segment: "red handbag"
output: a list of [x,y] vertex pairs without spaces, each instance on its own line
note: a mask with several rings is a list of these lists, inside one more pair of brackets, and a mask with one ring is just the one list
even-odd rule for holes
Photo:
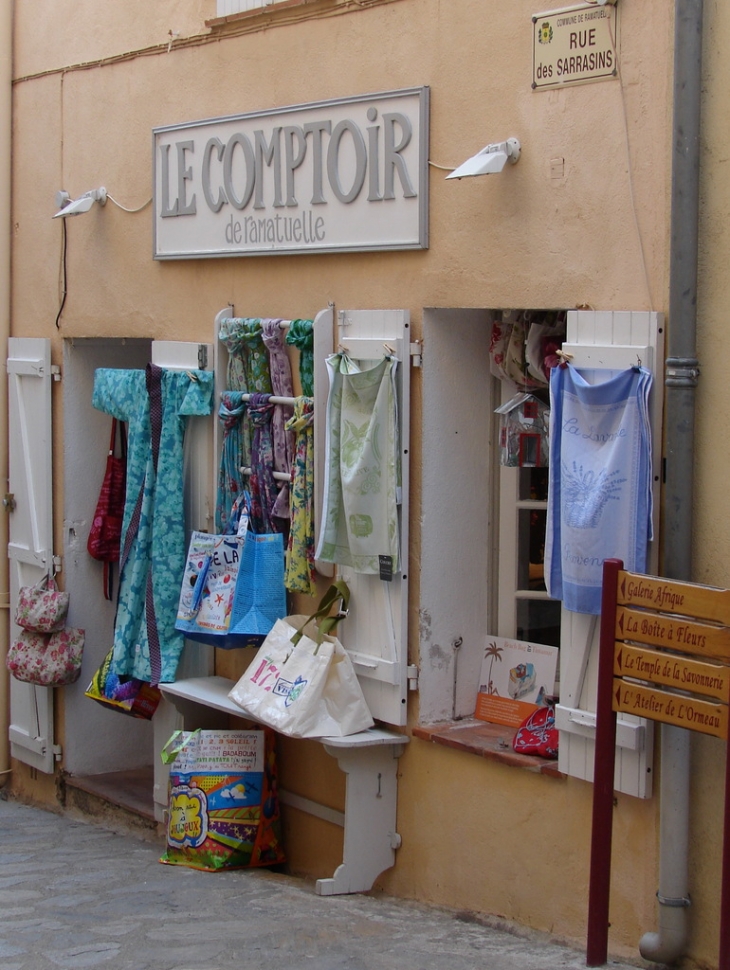
[[[93,558],[104,562],[104,594],[106,599],[111,600],[113,588],[112,563],[119,560],[121,535],[126,491],[126,431],[123,423],[113,419],[110,442],[105,473],[87,542],[87,550]],[[119,424],[120,456],[115,456],[117,432],[117,424]]]
[[558,757],[559,732],[555,726],[555,717],[554,708],[552,704],[535,709],[521,724],[513,740],[513,748],[517,753],[538,755],[547,758],[553,759]]

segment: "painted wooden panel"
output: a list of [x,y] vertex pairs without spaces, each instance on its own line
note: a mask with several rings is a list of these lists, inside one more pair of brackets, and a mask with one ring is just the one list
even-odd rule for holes
[[[658,524],[663,398],[662,378],[664,325],[662,314],[628,311],[572,311],[568,313],[567,337],[563,350],[573,356],[572,363],[590,380],[606,378],[611,370],[619,370],[640,363],[654,373],[654,383],[650,397],[650,410],[652,423],[654,486],[654,536],[658,536]],[[592,781],[598,656],[598,625],[594,617],[563,610],[561,622],[560,702],[556,710],[556,722],[560,732],[559,769],[573,776]],[[615,790],[643,798],[650,798],[652,790],[653,722],[624,713],[618,721]],[[656,571],[658,542],[651,543],[649,569]]]
[[[49,340],[40,338],[9,338],[7,363],[9,394],[9,492],[13,494],[15,505],[9,517],[10,603],[10,635],[15,636],[20,631],[13,621],[20,586],[33,585],[53,569],[52,496],[52,413],[51,398],[52,378]],[[11,756],[45,773],[52,773],[54,765],[53,728],[53,688],[34,687],[10,677],[10,720],[9,733]]]
[[410,389],[410,328],[408,312],[403,310],[384,311],[340,311],[338,318],[338,341],[354,359],[379,359],[392,348],[399,361],[397,381],[402,490],[402,499],[399,512],[400,528],[401,572],[394,575],[392,581],[383,581],[377,576],[358,574],[348,567],[338,566],[338,572],[351,588],[350,614],[338,629],[338,635],[352,659],[366,699],[374,718],[395,725],[405,725],[407,716],[408,540]]

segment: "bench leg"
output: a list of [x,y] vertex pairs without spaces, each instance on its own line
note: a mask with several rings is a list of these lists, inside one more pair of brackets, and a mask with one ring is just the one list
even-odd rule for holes
[[397,776],[398,761],[404,746],[398,744],[347,749],[325,745],[326,752],[336,758],[340,768],[346,775],[346,791],[343,862],[336,870],[333,877],[316,880],[316,892],[321,895],[346,894],[369,891],[379,874],[395,863],[395,850],[400,844],[400,837],[396,832]]

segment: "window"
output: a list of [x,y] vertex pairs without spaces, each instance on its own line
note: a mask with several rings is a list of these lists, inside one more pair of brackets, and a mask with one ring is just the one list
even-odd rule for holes
[[548,469],[543,467],[529,467],[513,468],[501,467],[500,475],[498,635],[555,646],[560,646],[560,601],[548,599],[544,574],[544,551],[547,514]]
[[217,16],[222,17],[266,7],[282,0],[217,0]]

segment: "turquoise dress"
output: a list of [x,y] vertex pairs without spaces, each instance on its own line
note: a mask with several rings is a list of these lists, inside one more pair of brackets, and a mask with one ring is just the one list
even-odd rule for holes
[[120,676],[130,676],[150,683],[152,677],[146,611],[146,590],[150,570],[152,575],[152,593],[161,653],[161,682],[173,682],[183,643],[183,635],[174,629],[186,555],[183,504],[183,442],[186,416],[209,414],[212,406],[213,374],[201,371],[182,372],[163,370],[161,375],[162,423],[158,467],[155,475],[151,443],[150,406],[144,370],[98,369],[95,373],[92,406],[128,424],[127,487],[122,536],[124,542],[141,487],[143,495],[139,527],[120,575],[118,603],[114,634],[113,669]]

